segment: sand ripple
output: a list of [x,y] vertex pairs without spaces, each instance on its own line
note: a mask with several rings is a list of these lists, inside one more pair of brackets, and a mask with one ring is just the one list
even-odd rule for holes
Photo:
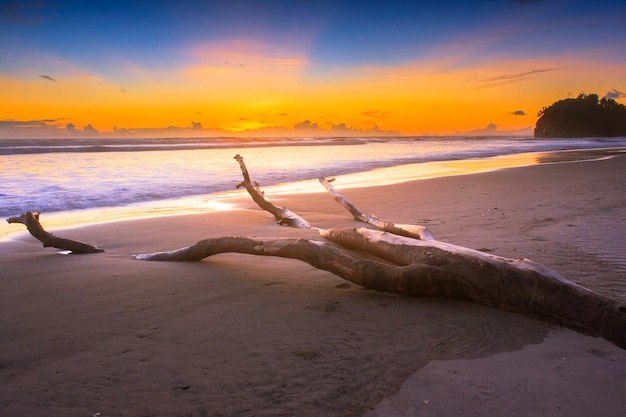
[[617,300],[626,300],[626,259],[623,240],[626,235],[626,221],[614,221],[621,217],[609,210],[602,213],[581,216],[563,221],[555,222],[531,233],[536,236],[549,236],[542,249],[542,262],[565,274],[568,278],[585,286],[599,293]]

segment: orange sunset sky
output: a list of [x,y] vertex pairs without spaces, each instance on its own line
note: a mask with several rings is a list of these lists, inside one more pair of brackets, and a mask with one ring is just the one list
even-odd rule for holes
[[626,102],[626,3],[622,1],[582,1],[376,2],[238,1],[179,1],[92,1],[2,1],[0,5],[0,138],[52,137],[267,136],[508,134],[531,134],[540,108],[584,91]]

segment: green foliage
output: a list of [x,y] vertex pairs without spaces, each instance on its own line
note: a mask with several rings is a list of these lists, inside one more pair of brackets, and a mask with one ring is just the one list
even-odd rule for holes
[[626,107],[612,99],[604,98],[600,99],[598,95],[581,93],[576,99],[571,98],[558,101],[548,107],[544,107],[539,113],[534,133],[536,138],[550,138],[561,137],[565,138],[584,137],[605,137],[626,136]]

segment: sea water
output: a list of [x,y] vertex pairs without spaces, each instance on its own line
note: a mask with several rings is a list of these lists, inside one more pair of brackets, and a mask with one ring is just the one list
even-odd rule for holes
[[[294,183],[323,176],[339,176],[388,167],[396,167],[394,181],[410,180],[417,172],[422,176],[436,176],[446,170],[432,163],[438,161],[480,159],[497,156],[548,151],[626,147],[626,138],[536,139],[528,137],[395,137],[391,138],[255,138],[134,139],[0,140],[0,217],[4,218],[30,210],[48,213],[99,208],[105,217],[133,205],[140,204],[144,213],[163,207],[165,201],[179,209],[185,205],[208,208],[213,195],[234,190],[242,179],[239,165],[233,158],[237,153],[242,155],[253,179],[263,187]],[[388,176],[382,171],[376,171],[379,177]]]

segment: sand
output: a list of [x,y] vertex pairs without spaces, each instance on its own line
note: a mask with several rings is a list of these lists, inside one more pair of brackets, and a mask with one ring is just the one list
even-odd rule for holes
[[[52,232],[60,236],[87,241],[107,250],[99,255],[63,255],[42,245],[25,232],[0,248],[0,416],[250,416],[591,416],[626,416],[626,352],[610,342],[546,324],[530,318],[462,302],[433,298],[411,298],[366,290],[297,261],[226,253],[197,263],[137,262],[132,254],[179,248],[204,238],[228,235],[315,237],[315,232],[281,228],[248,200],[240,200],[241,210],[126,221]],[[602,294],[626,301],[626,263],[624,251],[626,192],[626,156],[606,160],[542,165],[377,187],[339,190],[363,211],[394,222],[425,224],[437,239],[514,258],[527,256]],[[321,228],[359,225],[325,194],[296,194],[274,199]]]

